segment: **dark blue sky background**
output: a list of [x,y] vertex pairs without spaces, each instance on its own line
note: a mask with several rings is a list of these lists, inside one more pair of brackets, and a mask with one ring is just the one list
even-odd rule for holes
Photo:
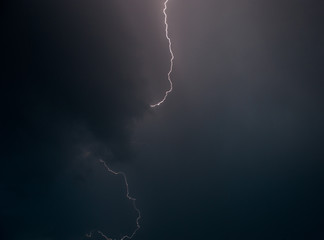
[[[34,1],[4,1],[1,13],[2,45],[1,84],[1,111],[0,238],[7,240],[64,240],[85,239],[85,234],[91,231],[101,230],[114,239],[135,229],[136,213],[125,197],[125,189],[121,178],[108,174],[98,160],[102,158],[114,168],[128,173],[131,194],[135,196],[143,217],[140,230],[134,239],[249,239],[315,240],[324,238],[323,147],[324,128],[323,69],[324,58],[323,3],[318,1],[287,0],[283,1],[193,0],[169,0],[168,14],[175,61],[173,75],[174,91],[161,107],[150,110],[149,105],[160,99],[168,87],[169,54],[164,33],[162,1],[143,0],[133,1]],[[93,239],[102,239],[98,234]]]

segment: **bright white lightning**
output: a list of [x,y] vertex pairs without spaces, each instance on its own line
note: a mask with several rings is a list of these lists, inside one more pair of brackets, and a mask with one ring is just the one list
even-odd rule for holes
[[[169,90],[166,91],[164,96],[161,101],[155,104],[149,106],[153,108],[161,105],[166,99],[169,93],[171,93],[173,89],[173,83],[171,79],[171,74],[173,70],[173,66],[174,56],[172,49],[172,45],[171,38],[170,40],[168,29],[169,31],[168,20],[167,22],[168,18],[166,11],[167,11],[167,4],[169,0],[165,0],[164,4],[163,15],[164,13],[165,35],[166,39],[168,40],[168,44],[169,50],[171,56],[170,61],[170,66],[168,74],[168,79],[170,86]],[[136,224],[137,228],[133,231],[131,235],[124,235],[124,236],[120,238],[120,240],[131,239],[135,236],[136,232],[140,229],[141,226],[140,226],[139,222],[141,218],[141,213],[139,209],[137,208],[136,204],[136,200],[135,198],[130,196],[129,193],[129,187],[126,175],[125,173],[121,171],[117,172],[109,168],[105,161],[104,162],[101,158],[100,161],[104,166],[107,170],[109,172],[112,174],[116,175],[120,175],[123,177],[126,188],[126,197],[130,200],[132,201],[134,210],[137,212]],[[112,240],[114,239],[108,237],[101,231],[97,231],[97,233],[107,240]],[[88,233],[90,234],[86,234],[86,237],[91,238],[92,238],[92,232]]]
[[[100,159],[99,160],[104,166],[108,172],[114,175],[120,175],[123,177],[126,188],[126,197],[130,200],[132,201],[134,210],[137,212],[136,224],[136,228],[132,233],[131,235],[124,235],[124,236],[120,238],[120,240],[131,239],[132,239],[141,226],[140,226],[139,222],[141,218],[141,213],[139,209],[137,208],[136,204],[136,200],[135,198],[130,196],[129,193],[129,187],[126,175],[124,172],[119,171],[117,172],[108,167],[108,166],[104,160]],[[113,240],[113,239],[108,237],[101,231],[97,231],[98,235],[99,234],[107,240]],[[90,234],[86,234],[86,237],[91,238],[92,236],[92,232],[88,233]]]
[[165,32],[166,39],[168,40],[169,50],[171,56],[170,61],[170,66],[168,74],[168,79],[170,86],[169,90],[166,91],[164,96],[162,100],[156,104],[150,105],[152,108],[156,107],[162,104],[166,99],[169,93],[171,93],[173,89],[173,83],[171,79],[171,74],[173,70],[173,66],[174,56],[172,49],[172,44],[171,39],[170,39],[168,30],[169,28],[167,19],[167,12],[166,14],[167,8],[167,4],[169,0],[166,0],[164,3],[164,7],[163,12],[164,16]]

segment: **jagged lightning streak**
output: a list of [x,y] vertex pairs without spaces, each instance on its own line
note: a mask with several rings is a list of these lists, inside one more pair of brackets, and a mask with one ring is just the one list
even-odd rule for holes
[[[131,239],[133,238],[136,233],[140,228],[141,227],[139,222],[141,218],[141,213],[136,204],[136,198],[130,196],[129,191],[129,187],[126,175],[124,172],[119,171],[117,172],[111,169],[106,163],[106,162],[101,159],[98,160],[104,165],[104,166],[108,172],[114,175],[120,175],[123,177],[126,188],[126,197],[130,200],[132,201],[134,210],[137,212],[136,224],[136,228],[132,233],[131,235],[124,235],[124,236],[120,238],[120,240]],[[108,237],[101,231],[97,231],[98,235],[99,234],[107,240],[113,240],[113,239]],[[90,234],[86,234],[86,237],[91,238],[92,236],[92,232],[88,233]]]
[[[163,15],[164,13],[165,35],[166,39],[168,40],[168,44],[169,50],[171,56],[170,61],[170,66],[169,71],[167,75],[170,86],[169,90],[166,91],[164,96],[161,101],[155,104],[149,106],[153,108],[161,105],[166,99],[169,93],[171,93],[173,89],[173,83],[171,79],[171,74],[173,70],[173,66],[174,56],[172,49],[172,45],[171,38],[170,40],[168,29],[169,31],[168,20],[167,22],[168,18],[166,11],[167,11],[167,5],[169,1],[170,0],[165,0],[164,4]],[[126,197],[130,200],[132,201],[134,210],[137,212],[136,225],[137,226],[130,236],[128,235],[124,235],[124,236],[120,238],[120,240],[131,239],[135,236],[136,232],[140,229],[141,226],[140,226],[139,222],[141,218],[141,213],[139,209],[137,208],[136,203],[136,199],[130,196],[129,193],[129,187],[128,183],[127,178],[124,172],[118,171],[120,172],[117,172],[109,168],[105,161],[104,162],[101,158],[99,161],[103,164],[107,171],[114,175],[122,175],[123,178],[125,183],[126,189]],[[108,237],[101,231],[97,231],[97,233],[107,240],[112,240],[114,239]],[[92,238],[93,233],[91,232],[85,235],[87,236],[85,237]]]
[[166,39],[168,40],[169,48],[170,55],[171,55],[169,72],[168,73],[168,79],[170,86],[169,90],[166,91],[164,96],[162,100],[156,104],[150,105],[152,108],[156,107],[162,104],[166,99],[169,93],[171,93],[173,89],[173,83],[171,79],[171,74],[173,70],[173,66],[174,56],[172,49],[172,44],[171,40],[169,36],[169,31],[168,33],[169,28],[167,19],[168,19],[166,11],[167,11],[167,4],[169,0],[165,0],[164,5],[163,13],[164,15],[165,33]]

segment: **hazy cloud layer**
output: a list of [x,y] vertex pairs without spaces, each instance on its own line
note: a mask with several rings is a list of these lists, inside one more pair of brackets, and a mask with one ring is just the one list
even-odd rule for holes
[[[136,59],[141,47],[137,45],[133,35],[124,25],[121,9],[112,1],[20,1],[4,3],[4,11],[1,17],[2,38],[1,97],[1,137],[2,141],[1,194],[1,239],[79,239],[88,231],[112,220],[107,209],[126,215],[131,221],[134,216],[129,202],[124,201],[122,179],[116,179],[116,190],[119,194],[115,201],[120,202],[120,207],[111,207],[114,197],[107,196],[107,186],[112,182],[105,180],[105,173],[98,161],[99,156],[110,161],[122,161],[131,160],[130,137],[135,120],[140,118],[148,108],[147,80],[140,71],[140,62]],[[120,226],[128,225],[115,219],[116,229]]]

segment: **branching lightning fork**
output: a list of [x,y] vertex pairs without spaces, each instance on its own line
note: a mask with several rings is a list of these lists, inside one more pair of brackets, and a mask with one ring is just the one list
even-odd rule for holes
[[164,15],[165,33],[166,38],[168,41],[169,47],[169,51],[171,56],[170,61],[170,68],[168,74],[168,79],[170,86],[169,90],[166,91],[164,96],[162,100],[156,104],[150,105],[152,108],[156,107],[162,104],[166,99],[169,93],[171,93],[173,89],[173,83],[171,79],[171,74],[173,70],[173,66],[174,56],[172,49],[172,45],[171,38],[170,40],[168,29],[169,31],[168,20],[167,22],[168,18],[166,11],[167,11],[167,4],[169,0],[165,0],[164,5],[163,13]]
[[[124,236],[120,238],[120,240],[131,239],[132,239],[141,226],[140,226],[139,222],[141,218],[141,213],[139,209],[137,208],[136,204],[136,200],[135,198],[130,196],[129,191],[129,187],[126,175],[124,172],[119,171],[117,172],[111,169],[106,163],[106,162],[101,159],[99,161],[102,163],[108,172],[114,175],[120,175],[123,177],[126,188],[126,197],[130,200],[132,201],[134,210],[137,212],[136,224],[136,228],[132,233],[131,235],[124,235]],[[98,235],[99,234],[107,240],[113,240],[113,239],[108,237],[101,231],[97,231]],[[86,234],[86,237],[91,238],[92,236],[92,232],[88,233],[90,234]]]

